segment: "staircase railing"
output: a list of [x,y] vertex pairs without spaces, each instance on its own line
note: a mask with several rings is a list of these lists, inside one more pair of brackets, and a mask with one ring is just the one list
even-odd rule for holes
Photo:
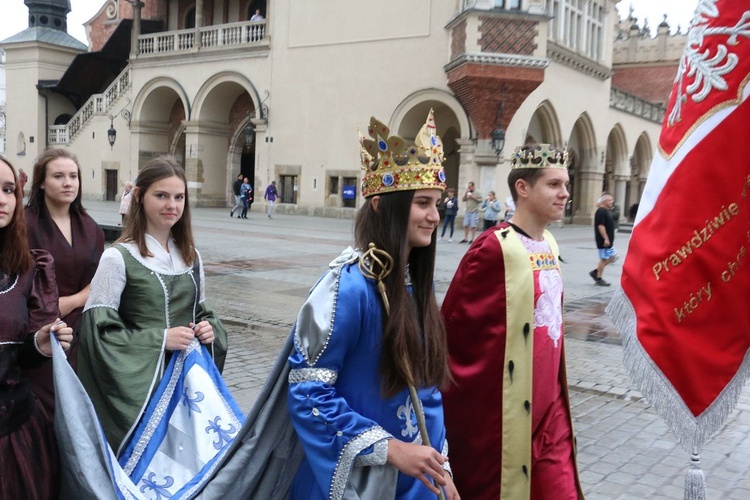
[[78,134],[83,130],[91,119],[97,115],[107,115],[113,105],[131,86],[131,68],[129,64],[118,76],[102,94],[93,94],[71,119],[66,125],[53,125],[48,127],[48,139],[50,145],[68,144],[73,141]]

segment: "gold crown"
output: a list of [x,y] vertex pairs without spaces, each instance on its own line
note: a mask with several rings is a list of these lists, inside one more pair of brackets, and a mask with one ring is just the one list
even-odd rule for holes
[[392,192],[425,189],[445,189],[445,174],[442,164],[444,159],[442,143],[436,132],[432,108],[425,122],[415,139],[415,143],[407,148],[404,139],[397,135],[389,135],[390,129],[372,116],[368,130],[371,139],[367,139],[360,132],[360,148],[361,164],[365,173],[362,180],[362,195],[366,197]]
[[530,168],[567,168],[569,155],[567,149],[561,150],[549,144],[539,144],[537,145],[528,145],[515,148],[511,161],[511,169]]

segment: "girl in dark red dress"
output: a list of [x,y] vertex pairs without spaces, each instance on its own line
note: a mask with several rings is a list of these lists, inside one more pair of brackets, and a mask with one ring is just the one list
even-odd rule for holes
[[[97,224],[85,211],[81,202],[82,191],[78,159],[69,151],[62,148],[47,148],[37,159],[34,166],[33,181],[25,213],[29,247],[46,250],[54,259],[61,317],[74,330],[74,339],[68,354],[68,360],[73,368],[77,369],[77,337],[80,326],[82,311],[89,294],[90,284],[98,265],[104,247],[104,234]],[[31,380],[34,392],[42,403],[51,422],[54,410],[54,393],[51,363],[24,371]]]
[[29,250],[22,206],[22,192],[13,167],[0,156],[0,309],[2,313],[0,317],[0,492],[4,498],[48,499],[56,497],[58,474],[58,456],[51,425],[47,422],[42,406],[31,390],[30,381],[22,375],[22,368],[48,363],[51,355],[50,335],[53,331],[64,349],[69,348],[73,330],[59,320],[58,299],[52,260],[47,252]]

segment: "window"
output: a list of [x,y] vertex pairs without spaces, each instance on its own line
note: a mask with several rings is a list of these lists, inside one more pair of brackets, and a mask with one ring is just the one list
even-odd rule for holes
[[343,177],[342,203],[343,207],[349,207],[353,208],[356,207],[357,189],[357,177]]
[[332,176],[330,177],[329,178],[329,195],[338,195],[339,193],[339,177],[337,176]]
[[494,0],[494,7],[508,10],[509,9],[520,9],[520,0]]
[[280,175],[280,193],[281,203],[288,203],[295,204],[297,203],[298,183],[298,176],[294,175]]
[[26,142],[24,134],[22,132],[18,134],[17,141],[16,150],[18,156],[22,156],[26,154]]
[[600,0],[591,0],[584,2],[577,0],[547,0],[547,12],[552,18],[549,24],[549,38],[568,47],[573,50],[595,61],[599,61],[602,56],[605,10]]

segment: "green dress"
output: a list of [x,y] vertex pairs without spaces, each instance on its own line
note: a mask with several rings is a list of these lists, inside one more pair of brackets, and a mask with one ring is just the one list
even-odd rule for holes
[[187,325],[207,320],[213,327],[215,340],[211,347],[217,367],[222,370],[227,349],[227,335],[219,319],[205,303],[205,279],[200,255],[193,265],[185,265],[172,239],[167,243],[170,251],[166,252],[154,238],[146,234],[148,248],[154,257],[142,257],[134,243],[120,243],[105,251],[91,285],[91,292],[84,311],[80,337],[78,374],[93,403],[109,443],[118,456],[123,444],[140,419],[154,390],[158,385],[171,353],[165,347],[167,328]]

